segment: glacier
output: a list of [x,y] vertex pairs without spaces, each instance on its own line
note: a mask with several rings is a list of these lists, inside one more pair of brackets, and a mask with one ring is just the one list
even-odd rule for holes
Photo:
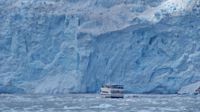
[[184,86],[200,81],[200,44],[200,1],[198,0],[0,0],[0,93],[42,93],[46,94],[83,93],[92,93],[97,92],[101,86],[106,83],[123,84],[127,92],[136,93],[164,93],[162,94],[176,93]]

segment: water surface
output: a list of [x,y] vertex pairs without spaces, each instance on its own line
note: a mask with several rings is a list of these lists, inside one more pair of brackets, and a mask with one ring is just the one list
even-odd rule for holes
[[124,99],[108,99],[102,98],[98,95],[94,94],[75,94],[55,96],[51,95],[7,95],[3,94],[5,95],[0,95],[0,112],[200,112],[200,96],[189,96],[167,95],[126,95]]

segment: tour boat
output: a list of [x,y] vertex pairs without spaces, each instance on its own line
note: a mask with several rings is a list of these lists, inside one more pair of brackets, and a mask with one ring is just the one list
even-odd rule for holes
[[124,98],[124,94],[123,93],[124,89],[123,85],[103,85],[101,88],[100,93],[102,97],[107,98]]

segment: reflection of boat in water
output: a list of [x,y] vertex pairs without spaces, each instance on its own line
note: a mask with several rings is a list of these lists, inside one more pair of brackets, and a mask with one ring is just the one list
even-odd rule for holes
[[123,93],[124,89],[123,85],[105,85],[101,87],[100,93],[102,97],[109,98],[124,98],[124,94]]

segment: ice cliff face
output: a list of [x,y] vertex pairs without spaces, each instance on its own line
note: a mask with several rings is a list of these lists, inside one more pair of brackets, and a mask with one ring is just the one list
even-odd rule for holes
[[52,94],[74,92],[97,92],[102,84],[108,83],[121,84],[125,85],[125,89],[130,92],[137,93],[176,93],[181,87],[200,80],[200,24],[200,2],[197,0],[0,0],[0,92],[13,93],[48,93]]

